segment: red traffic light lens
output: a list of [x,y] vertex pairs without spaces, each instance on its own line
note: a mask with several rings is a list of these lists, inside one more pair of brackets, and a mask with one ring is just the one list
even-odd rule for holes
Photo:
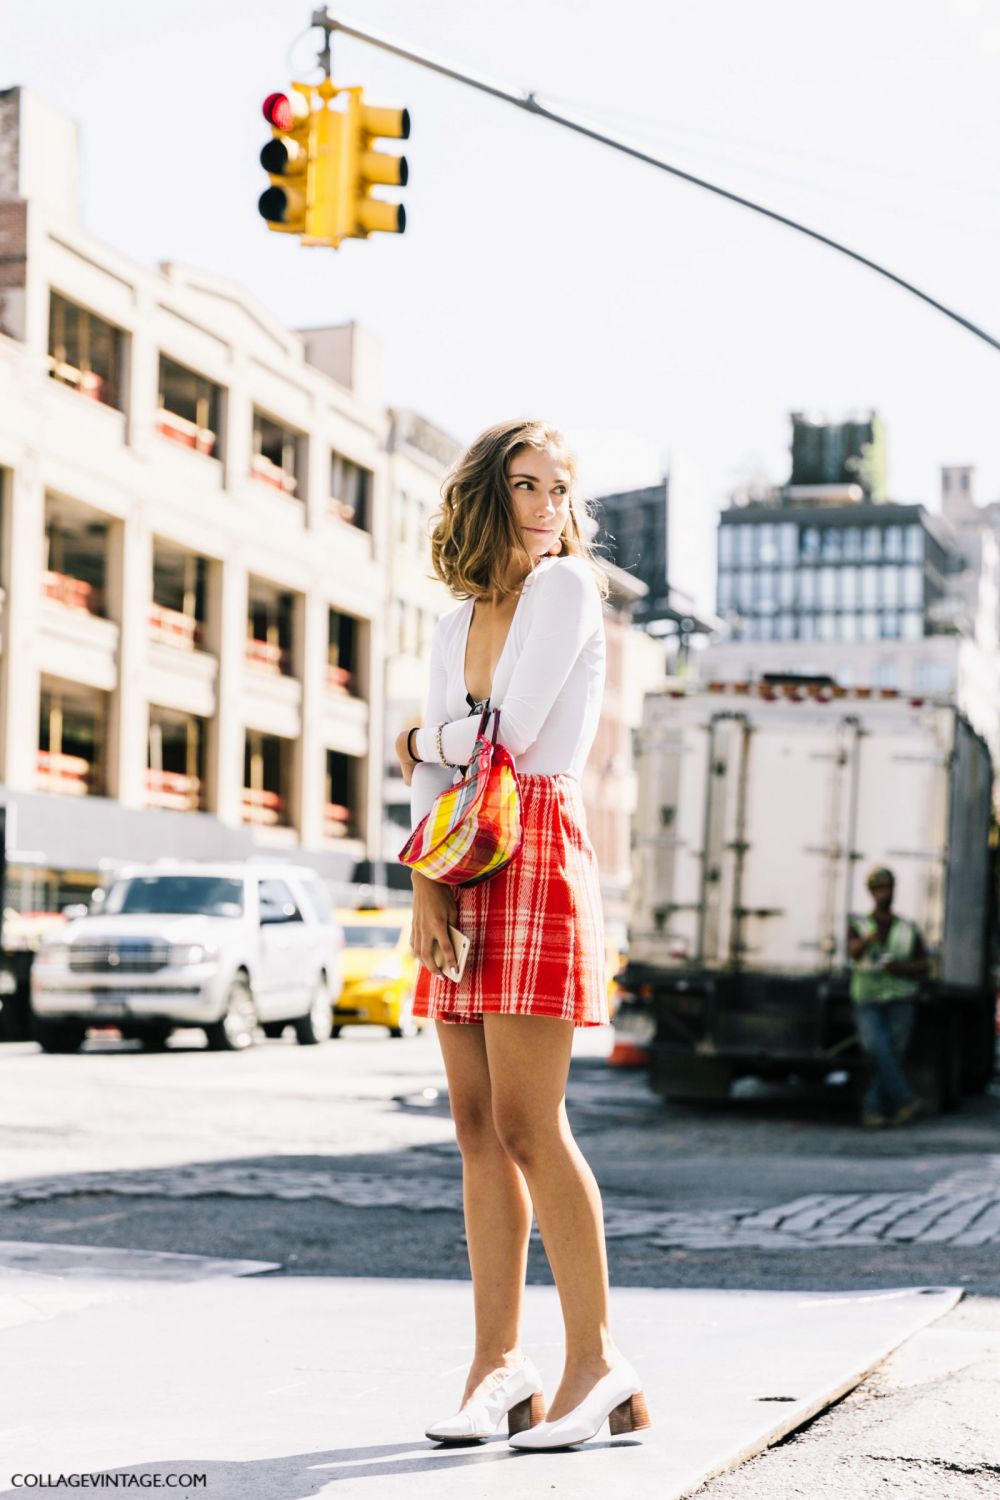
[[272,93],[265,99],[262,110],[265,119],[275,128],[282,131],[286,131],[290,129],[293,123],[293,113],[291,104],[287,96],[282,93]]

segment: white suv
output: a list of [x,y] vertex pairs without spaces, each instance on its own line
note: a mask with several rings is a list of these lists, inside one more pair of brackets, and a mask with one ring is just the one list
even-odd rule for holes
[[301,1044],[316,1044],[331,1037],[332,1009],[341,991],[340,949],[344,940],[325,887],[314,871],[285,864],[216,864],[165,861],[120,870],[95,910],[70,922],[42,942],[31,969],[31,989],[35,1034],[45,1052],[72,1052],[79,1048],[90,1025],[112,1022],[124,1035],[162,1046],[175,1027],[194,1026],[204,1029],[210,1049],[241,1050],[252,1044],[257,1025],[274,1037],[291,1023]]

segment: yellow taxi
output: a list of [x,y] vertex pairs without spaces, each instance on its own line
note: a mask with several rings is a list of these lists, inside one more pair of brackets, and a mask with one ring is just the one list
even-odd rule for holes
[[394,1038],[412,1037],[427,1023],[412,1016],[412,1006],[419,965],[410,950],[411,908],[339,908],[335,915],[344,933],[344,942],[340,951],[343,987],[334,1008],[332,1035],[337,1038],[345,1024],[383,1025]]

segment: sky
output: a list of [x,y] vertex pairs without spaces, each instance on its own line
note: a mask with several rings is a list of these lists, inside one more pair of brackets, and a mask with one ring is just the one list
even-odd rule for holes
[[[316,74],[310,0],[0,0],[0,86],[30,85],[80,125],[82,218],[90,232],[145,265],[182,261],[231,277],[292,327],[358,320],[382,342],[386,402],[413,408],[463,442],[503,418],[537,414],[564,430],[579,459],[582,490],[592,495],[673,475],[670,580],[710,608],[716,517],[734,488],[751,478],[786,479],[792,410],[839,418],[875,407],[887,427],[891,498],[938,507],[941,464],[975,464],[979,500],[1000,499],[1000,352],[847,258],[714,196],[351,39],[334,37],[334,82],[364,85],[369,101],[411,109],[406,233],[317,250],[266,230],[255,205],[266,180],[256,157],[269,132],[259,112],[265,94]],[[353,0],[341,18],[540,98],[838,239],[894,270],[1000,338],[1000,2],[983,0],[619,0],[613,8],[590,0]]]

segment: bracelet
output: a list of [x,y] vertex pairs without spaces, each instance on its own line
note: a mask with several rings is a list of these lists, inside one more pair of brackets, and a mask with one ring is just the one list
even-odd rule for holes
[[442,731],[444,727],[444,722],[435,726],[435,747],[437,755],[441,765],[449,769],[458,769],[457,763],[452,763],[447,760],[443,752],[442,739]]
[[419,726],[414,726],[407,732],[406,745],[407,754],[413,763],[422,763],[419,756],[415,753],[411,743],[411,738]]

